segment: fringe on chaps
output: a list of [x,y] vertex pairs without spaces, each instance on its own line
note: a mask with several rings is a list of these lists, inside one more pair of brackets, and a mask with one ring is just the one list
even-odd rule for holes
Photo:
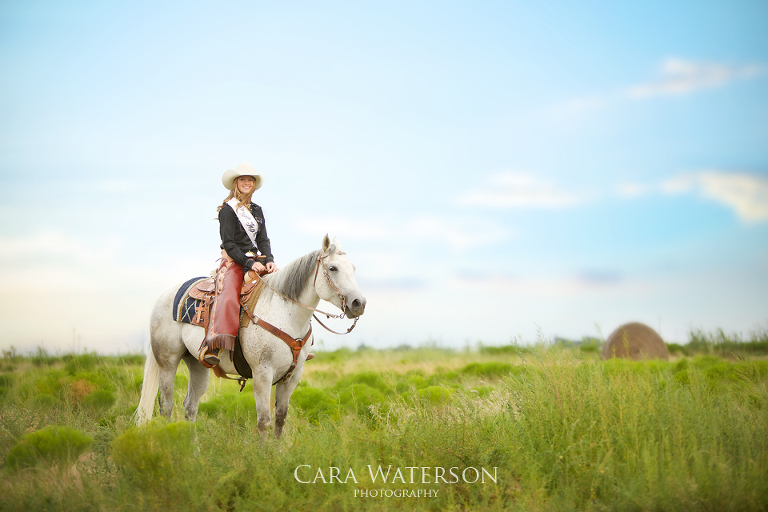
[[245,271],[242,266],[225,256],[222,260],[217,273],[216,280],[215,296],[207,335],[203,343],[210,349],[219,349],[233,351],[235,346],[235,339],[239,332],[240,314],[240,307],[239,298]]

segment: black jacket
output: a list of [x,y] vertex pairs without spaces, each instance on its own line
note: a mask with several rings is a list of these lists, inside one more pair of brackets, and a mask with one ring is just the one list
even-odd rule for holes
[[221,246],[234,261],[244,267],[246,271],[251,269],[255,261],[244,254],[249,251],[256,253],[256,249],[267,258],[260,261],[264,264],[274,261],[261,207],[251,202],[250,211],[259,225],[256,240],[257,247],[254,247],[251,241],[232,207],[227,204],[219,211],[218,218],[220,225]]

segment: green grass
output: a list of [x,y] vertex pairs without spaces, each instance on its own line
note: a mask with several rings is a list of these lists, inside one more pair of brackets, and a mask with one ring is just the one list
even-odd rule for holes
[[[0,492],[0,510],[390,510],[767,510],[768,498],[768,361],[736,347],[724,356],[715,349],[690,357],[678,353],[672,361],[599,361],[595,350],[560,344],[516,350],[466,352],[428,348],[400,351],[341,351],[321,354],[306,366],[303,381],[294,394],[283,440],[261,443],[256,436],[256,416],[250,384],[241,395],[236,383],[212,379],[195,425],[180,421],[187,377],[182,364],[176,382],[175,409],[170,421],[158,420],[139,430],[129,423],[139,397],[142,362],[134,357],[102,357],[95,354],[55,357],[39,353],[29,357],[17,356],[0,371]],[[456,471],[474,467],[497,475],[497,482],[436,481],[434,469],[426,470],[428,483],[421,483],[422,467]],[[439,491],[431,498],[356,498],[360,490]],[[405,481],[372,484],[367,466],[400,469]],[[338,468],[339,481],[329,482],[332,468]],[[298,471],[302,480],[316,479],[317,483],[299,483],[293,476]],[[409,467],[414,467],[415,483],[410,483]]]

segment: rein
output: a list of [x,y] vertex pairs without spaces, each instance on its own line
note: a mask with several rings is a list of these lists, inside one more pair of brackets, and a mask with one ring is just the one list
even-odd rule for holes
[[[278,295],[291,302],[301,307],[324,315],[329,318],[345,319],[346,299],[332,280],[325,266],[321,264],[322,260],[329,256],[331,253],[324,253],[318,256],[313,285],[316,286],[317,277],[321,266],[325,277],[330,286],[334,289],[341,301],[341,306],[342,314],[336,314],[328,313],[318,309],[305,305],[289,297],[271,286],[267,281],[262,279],[262,282],[271,290]],[[349,334],[355,327],[360,317],[355,318],[353,324],[348,328],[346,332],[338,332],[328,328],[313,312],[313,318],[318,321],[323,328],[332,333],[339,335]],[[246,312],[251,316],[246,307],[243,306]],[[344,255],[344,252],[339,251],[338,254]],[[257,275],[257,280],[261,277]]]
[[[253,311],[249,310],[246,300],[241,297],[240,304],[250,321],[285,342],[291,350],[293,358],[292,364],[286,373],[277,382],[287,380],[292,374],[297,365],[300,352],[312,335],[312,327],[310,322],[309,330],[303,338],[294,338],[275,326],[262,319]],[[257,273],[252,283],[253,285],[260,281],[275,293],[297,305],[314,312],[323,314],[330,318],[345,319],[346,300],[331,278],[325,266],[320,262],[331,254],[323,253],[318,256],[313,284],[315,288],[319,270],[322,264],[324,274],[330,286],[334,289],[341,300],[342,308],[342,313],[338,315],[327,313],[294,300],[274,288]],[[345,333],[340,333],[329,329],[313,312],[313,317],[319,322],[321,326],[330,332],[341,335],[350,333],[356,325],[359,317],[355,318],[353,323]],[[222,372],[216,375],[232,380],[237,380],[240,384],[240,391],[244,388],[247,377],[242,376],[237,379],[233,379]],[[345,254],[339,250],[339,254]],[[220,367],[216,366],[214,371]]]
[[[292,374],[298,362],[299,353],[310,338],[312,333],[311,322],[308,331],[303,338],[293,338],[285,332],[260,318],[254,311],[250,311],[247,306],[246,301],[241,301],[241,305],[243,309],[253,323],[285,342],[292,351],[293,361],[288,371],[277,382],[287,380]],[[288,300],[306,309],[324,314],[328,317],[331,317],[343,319],[346,308],[346,301],[343,295],[338,288],[333,282],[321,261],[329,255],[329,253],[325,253],[318,256],[317,263],[313,285],[316,286],[317,277],[322,264],[324,274],[330,286],[332,286],[341,300],[342,306],[342,313],[338,315],[329,314],[315,308],[309,307],[294,300],[282,293],[274,289],[267,281],[262,279],[258,274],[253,282],[261,281],[275,293]],[[356,317],[351,327],[344,333],[339,333],[330,329],[321,322],[313,312],[313,316],[327,331],[337,334],[348,334],[356,325],[359,317]],[[241,383],[241,392],[244,385],[244,379]]]

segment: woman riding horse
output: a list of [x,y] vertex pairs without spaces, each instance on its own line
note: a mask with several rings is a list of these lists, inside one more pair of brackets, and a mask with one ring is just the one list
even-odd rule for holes
[[261,207],[251,202],[252,194],[263,185],[263,173],[258,173],[251,164],[242,163],[234,170],[227,170],[222,177],[222,183],[229,191],[229,195],[217,209],[220,229],[222,256],[216,279],[215,298],[207,334],[200,347],[197,358],[204,366],[211,368],[219,363],[219,350],[233,351],[238,333],[240,309],[239,296],[243,280],[256,277],[248,274],[256,273],[260,275],[277,271],[274,261]]

